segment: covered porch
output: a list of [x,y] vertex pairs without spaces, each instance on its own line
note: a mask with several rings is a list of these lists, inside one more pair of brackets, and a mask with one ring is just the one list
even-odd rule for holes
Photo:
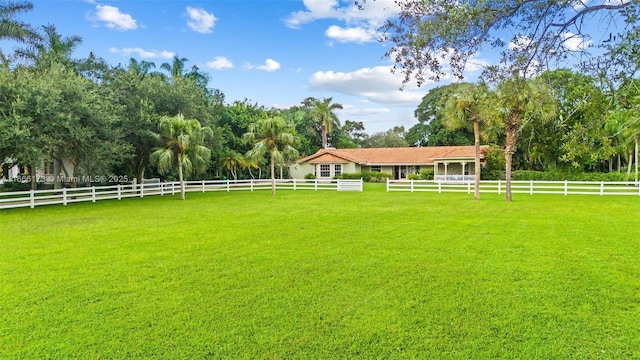
[[475,181],[475,163],[474,159],[462,158],[458,159],[434,159],[434,181],[443,182],[471,182]]

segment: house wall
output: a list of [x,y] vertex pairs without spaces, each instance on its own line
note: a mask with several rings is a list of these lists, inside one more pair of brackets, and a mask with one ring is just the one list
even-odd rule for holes
[[314,172],[314,166],[311,164],[305,163],[301,163],[303,164],[293,164],[289,169],[290,174],[292,178],[297,179],[304,179],[305,176],[310,173],[313,174]]
[[303,179],[308,174],[314,174],[317,178],[321,178],[330,179],[336,177],[335,165],[341,165],[341,174],[348,173],[356,173],[361,172],[361,167],[359,164],[351,163],[342,163],[338,164],[334,163],[328,164],[322,164],[323,165],[329,165],[330,173],[329,171],[329,176],[322,177],[321,174],[321,164],[315,164],[303,163],[305,164],[295,164],[290,167],[290,174],[292,178],[299,179]]
[[[39,182],[50,183],[54,183],[56,179],[60,182],[70,182],[74,181],[71,179],[74,175],[74,165],[67,159],[65,158],[61,161],[52,160],[49,162],[42,162],[36,170],[36,176]],[[95,175],[108,175],[106,174],[92,174]]]
[[[446,170],[448,175],[463,175],[463,167],[461,163],[448,163]],[[435,175],[445,175],[445,163],[438,163],[434,170]],[[472,160],[471,162],[466,162],[465,169],[467,174],[472,175],[475,173],[475,164]]]

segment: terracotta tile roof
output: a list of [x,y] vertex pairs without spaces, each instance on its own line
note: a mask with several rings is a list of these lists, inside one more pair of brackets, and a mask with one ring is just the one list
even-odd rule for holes
[[[443,161],[448,159],[452,160],[457,159],[474,159],[474,146],[443,146],[441,147],[412,147],[390,148],[368,148],[346,149],[320,149],[317,153],[298,160],[297,163],[301,163],[308,162],[312,164],[325,163],[339,163],[354,162],[359,164],[374,165],[397,164],[417,165],[422,164],[433,164],[434,160]],[[482,150],[488,148],[483,145]],[[480,159],[484,158],[483,152]]]
[[325,163],[346,163],[350,162],[350,161],[342,157],[329,153],[324,153],[313,159],[308,162],[312,164]]

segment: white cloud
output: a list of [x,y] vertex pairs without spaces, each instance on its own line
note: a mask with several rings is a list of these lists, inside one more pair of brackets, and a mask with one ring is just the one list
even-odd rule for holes
[[587,40],[582,36],[574,34],[570,32],[566,32],[564,36],[563,46],[567,49],[571,51],[578,51],[583,50],[590,46],[592,42],[591,40]]
[[303,25],[317,20],[328,19],[334,19],[345,23],[347,27],[341,27],[334,25],[328,28],[324,33],[329,37],[341,42],[349,42],[353,41],[361,43],[371,41],[376,37],[376,32],[380,25],[387,19],[394,16],[399,13],[398,7],[393,0],[384,0],[368,1],[359,9],[352,1],[348,1],[349,5],[341,7],[337,0],[303,0],[305,10],[294,12],[289,15],[284,21],[287,26],[293,28],[299,28]]
[[251,69],[264,70],[262,71],[272,72],[277,70],[280,69],[281,65],[276,61],[272,59],[267,59],[263,65],[258,65],[248,64],[244,67],[251,70]]
[[371,68],[364,68],[351,72],[319,71],[313,74],[309,80],[310,87],[317,90],[324,90],[354,96],[363,97],[370,101],[375,103],[396,106],[417,106],[427,91],[417,91],[414,87],[409,86],[403,91],[398,90],[402,83],[403,75],[391,73],[391,67],[387,66],[379,66]]
[[158,58],[169,59],[174,57],[176,53],[164,50],[163,51],[153,50],[145,50],[141,48],[137,47],[133,48],[127,47],[129,48],[120,48],[113,47],[108,50],[111,52],[120,54],[124,56],[131,56],[136,53],[138,57],[143,58]]
[[201,8],[197,8],[187,7],[187,14],[190,19],[186,24],[194,31],[200,33],[211,33],[217,19],[213,14],[208,12]]
[[119,8],[107,5],[96,5],[96,12],[94,16],[88,17],[92,20],[104,22],[107,27],[111,29],[115,29],[121,31],[134,30],[138,28],[137,22],[131,15],[124,13],[120,12]]
[[391,111],[389,108],[358,108],[353,105],[349,104],[344,104],[342,110],[335,110],[342,115],[351,116],[367,116],[387,114]]
[[205,65],[209,68],[219,70],[227,68],[233,68],[234,66],[232,62],[225,57],[221,56],[216,56],[213,61],[207,62]]
[[516,51],[523,51],[531,44],[531,40],[528,36],[519,35],[511,41],[508,45],[509,50]]
[[325,32],[325,35],[330,38],[344,43],[349,42],[354,42],[361,43],[375,41],[377,37],[376,31],[372,29],[366,29],[361,27],[347,28],[343,28],[335,25],[331,25]]
[[383,21],[397,14],[399,9],[394,0],[383,0],[369,1],[360,8],[357,7],[354,2],[350,1],[348,6],[340,7],[338,0],[303,0],[306,10],[291,13],[285,20],[285,24],[292,28],[297,28],[304,24],[323,19],[334,19],[346,22],[348,24],[363,22],[375,27],[381,25]]

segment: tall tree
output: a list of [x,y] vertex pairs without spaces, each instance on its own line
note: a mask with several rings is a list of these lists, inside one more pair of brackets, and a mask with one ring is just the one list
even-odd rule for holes
[[400,147],[404,147],[409,146],[404,138],[405,133],[403,126],[397,126],[385,132],[379,132],[375,133],[367,138],[362,142],[362,147],[367,148],[381,148]]
[[511,183],[512,163],[513,155],[517,148],[517,140],[523,127],[528,123],[535,120],[546,121],[552,117],[555,112],[553,98],[552,100],[550,89],[543,84],[524,79],[516,73],[513,77],[501,82],[496,89],[496,102],[497,106],[487,112],[489,117],[500,120],[504,125],[506,133],[505,156],[506,184],[505,197],[508,202],[512,201]]
[[[576,2],[561,0],[540,1],[524,0],[509,1],[397,0],[396,5],[400,12],[381,27],[382,41],[392,43],[385,55],[392,58],[405,76],[405,82],[415,79],[420,87],[427,79],[438,79],[450,73],[461,78],[469,61],[478,53],[490,47],[500,54],[499,62],[488,70],[502,79],[510,77],[516,70],[524,77],[537,73],[545,68],[551,61],[580,52],[589,52],[595,47],[610,47],[609,43],[592,44],[593,37],[611,33],[612,42],[624,44],[628,54],[639,49],[637,26],[640,5],[639,1],[620,1]],[[587,22],[598,23],[597,34],[589,33],[593,27],[583,25]],[[597,55],[606,58],[610,57],[614,52],[609,51]],[[365,7],[368,0],[358,0],[358,4]],[[504,34],[512,34],[512,39],[505,39]]]
[[[2,1],[0,4],[0,40],[11,40],[21,42],[35,41],[39,40],[39,36],[30,25],[17,19],[17,15],[31,11],[33,8],[33,3],[26,1]],[[4,59],[4,55],[0,49],[0,54]]]
[[38,67],[45,67],[50,66],[55,63],[60,63],[68,67],[76,67],[71,57],[74,51],[82,42],[82,38],[76,35],[64,37],[57,31],[55,25],[50,24],[42,27],[39,37],[29,42],[28,47],[16,51],[17,55],[32,62]]
[[320,124],[321,133],[322,135],[322,142],[323,148],[328,148],[328,134],[332,132],[334,126],[340,126],[340,122],[334,111],[336,110],[343,109],[343,105],[336,103],[332,103],[332,98],[326,98],[322,100],[313,99],[309,102],[311,109],[311,113],[316,122]]
[[473,144],[473,133],[465,128],[455,130],[445,127],[442,123],[442,110],[444,106],[444,100],[451,94],[456,92],[458,84],[450,84],[433,88],[423,97],[414,114],[419,123],[410,128],[407,132],[406,137],[406,141],[413,146],[440,146],[463,145],[469,145]]
[[257,160],[262,159],[268,153],[270,156],[270,166],[272,185],[272,195],[276,196],[275,171],[275,164],[285,164],[287,159],[295,159],[298,155],[298,151],[293,147],[297,141],[293,134],[294,128],[289,124],[281,116],[273,116],[261,119],[250,125],[249,130],[245,135],[246,139],[254,144],[252,149],[247,152],[246,157],[250,159]]
[[163,139],[164,145],[159,149],[155,151],[151,154],[151,160],[152,164],[157,166],[160,173],[165,173],[175,165],[177,164],[180,185],[181,199],[185,201],[185,193],[184,176],[196,173],[203,173],[206,169],[210,159],[211,154],[211,150],[203,145],[206,136],[210,136],[213,134],[211,129],[207,127],[202,127],[198,120],[192,119],[185,119],[181,113],[173,117],[163,116],[160,120],[159,127],[159,136]]
[[474,199],[479,200],[480,196],[479,189],[481,173],[480,154],[480,145],[481,125],[483,121],[483,108],[486,104],[488,90],[487,86],[483,83],[478,84],[477,86],[469,83],[459,84],[457,92],[447,98],[443,112],[443,121],[445,125],[453,129],[467,128],[471,127],[474,135],[474,165],[475,169],[474,194]]
[[0,81],[0,95],[3,111],[0,121],[3,135],[0,147],[0,154],[8,152],[10,156],[31,167],[32,176],[42,161],[56,160],[56,174],[72,175],[60,164],[64,158],[74,165],[73,176],[84,175],[107,174],[115,163],[128,151],[114,125],[115,121],[114,110],[110,101],[101,94],[97,85],[58,62],[47,68],[19,67],[12,72],[3,69],[3,77]]

